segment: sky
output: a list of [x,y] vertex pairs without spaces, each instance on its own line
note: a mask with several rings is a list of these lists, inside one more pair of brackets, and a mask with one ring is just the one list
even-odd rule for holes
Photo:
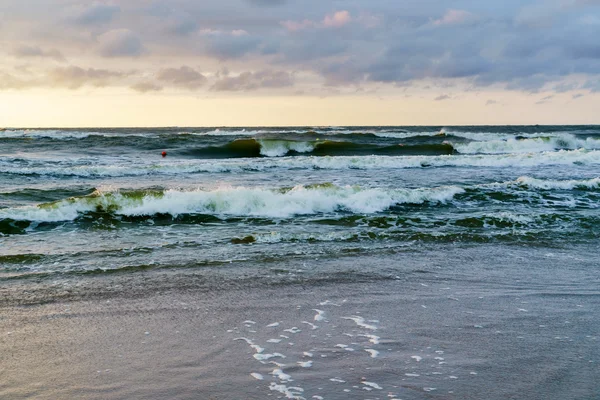
[[483,0],[472,1],[430,0],[125,0],[1,0],[0,5],[0,127],[229,126],[420,125],[495,124],[600,124],[600,0]]

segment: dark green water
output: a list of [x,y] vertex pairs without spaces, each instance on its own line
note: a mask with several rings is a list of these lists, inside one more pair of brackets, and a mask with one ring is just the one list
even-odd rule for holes
[[600,314],[600,126],[492,126],[484,127],[220,128],[2,130],[0,141],[0,398],[158,399],[493,399],[591,399],[600,397],[598,337]]

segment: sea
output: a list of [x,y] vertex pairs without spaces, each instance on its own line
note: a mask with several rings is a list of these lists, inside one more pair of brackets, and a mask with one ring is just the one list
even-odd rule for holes
[[[225,296],[230,307],[238,296],[242,300],[226,322],[214,320],[210,337],[219,336],[225,368],[201,386],[180,382],[154,398],[423,399],[435,398],[470,399],[585,399],[600,398],[600,259],[600,126],[534,126],[209,127],[45,129],[2,129],[0,137],[0,306],[15,309],[93,299],[133,298],[136,302],[157,293],[189,296],[185,307],[210,308],[202,299]],[[46,390],[22,392],[57,398],[153,398],[143,385],[98,393],[91,377],[86,386],[69,385],[56,389],[48,378]],[[5,370],[12,380],[0,387],[0,394],[15,397],[29,386]],[[96,378],[121,367],[89,367]],[[183,376],[173,363],[161,376]],[[9,333],[14,333],[25,320],[14,319]],[[226,312],[225,302],[216,301],[213,308]],[[153,335],[151,328],[142,328],[141,339]],[[27,366],[28,372],[37,369],[35,356]]]

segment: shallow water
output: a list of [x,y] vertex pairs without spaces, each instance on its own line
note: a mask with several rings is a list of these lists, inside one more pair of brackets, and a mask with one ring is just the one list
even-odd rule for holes
[[597,352],[600,212],[600,128],[593,126],[498,126],[488,127],[222,128],[4,130],[0,135],[0,345],[7,355],[0,392],[5,397],[73,398],[305,398],[500,399],[593,398],[600,393]]

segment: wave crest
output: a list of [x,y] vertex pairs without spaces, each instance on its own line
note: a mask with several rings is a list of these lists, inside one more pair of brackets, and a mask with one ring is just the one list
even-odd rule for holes
[[205,214],[229,216],[246,216],[280,218],[323,213],[344,212],[367,214],[382,212],[397,204],[421,204],[427,202],[448,202],[457,194],[465,192],[462,188],[450,186],[446,187],[410,189],[365,189],[347,186],[342,187],[329,184],[327,185],[307,186],[299,185],[289,189],[276,190],[256,188],[230,187],[207,190],[200,189],[192,191],[171,190],[157,191],[107,192],[97,191],[90,196],[76,197],[42,205],[4,209],[0,210],[0,219],[6,219],[51,222],[71,221],[88,212],[102,212],[126,216],[149,216],[161,214],[168,214],[175,216],[182,214]]

